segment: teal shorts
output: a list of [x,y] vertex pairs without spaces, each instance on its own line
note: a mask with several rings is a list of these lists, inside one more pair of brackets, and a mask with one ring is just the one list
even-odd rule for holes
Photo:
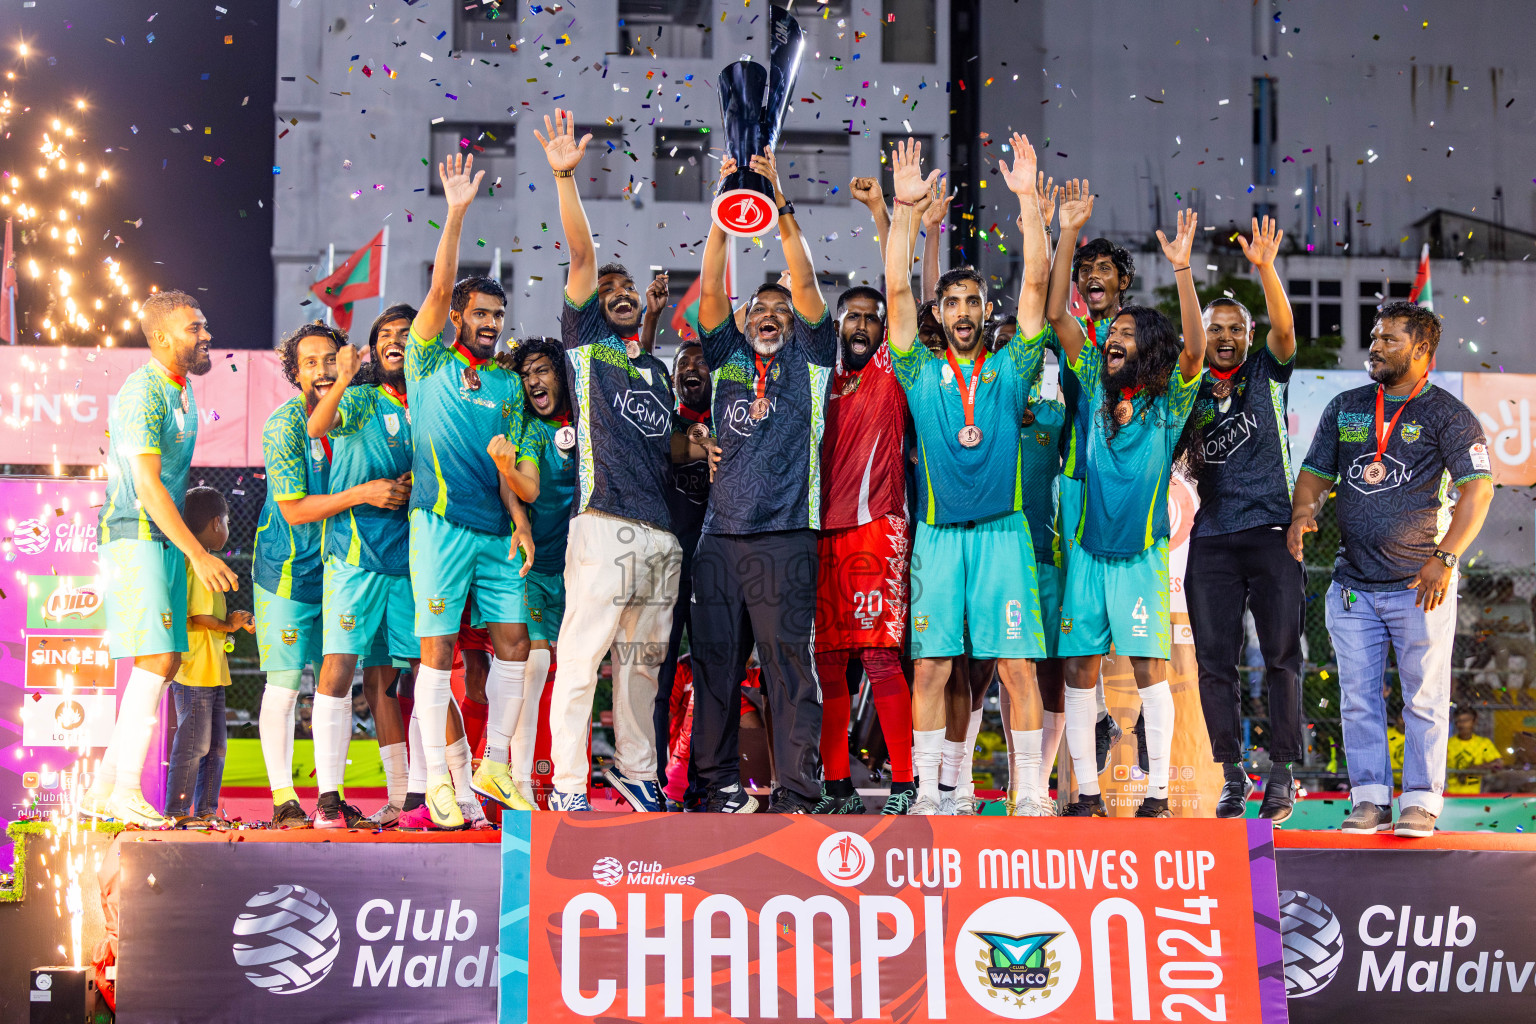
[[324,614],[323,649],[325,654],[337,653],[369,657],[382,640],[385,657],[383,661],[370,657],[376,664],[389,664],[389,655],[401,658],[419,658],[420,645],[414,633],[414,606],[410,576],[374,572],[331,557],[324,564]]
[[1069,557],[1077,548],[1076,539],[1082,508],[1084,488],[1084,482],[1063,474],[1058,477],[1058,517],[1057,530],[1062,558],[1063,570],[1069,563]]
[[105,605],[111,657],[117,659],[186,651],[189,647],[187,629],[187,566],[182,552],[170,543],[135,539],[119,539],[102,544],[99,560],[106,588]]
[[526,585],[525,606],[530,639],[553,643],[557,641],[561,624],[565,611],[565,588],[563,574],[542,574],[531,570],[524,581]]
[[969,651],[974,657],[1043,659],[1046,655],[1035,574],[1035,560],[1027,522],[1020,512],[1012,512],[973,524],[935,525],[917,523],[911,562],[911,631],[908,638],[912,658],[945,658],[967,653],[966,630],[970,637]]
[[278,596],[255,584],[255,626],[261,670],[267,673],[301,671],[306,663],[311,664],[318,675],[322,660],[322,604],[300,602]]
[[524,555],[509,558],[510,537],[482,532],[453,523],[427,509],[412,509],[410,516],[410,564],[415,606],[415,633],[417,637],[457,636],[466,599],[471,599],[470,616],[472,625],[526,622],[525,587],[520,571]]
[[1064,572],[1052,562],[1037,560],[1035,567],[1045,648],[1047,658],[1056,658],[1060,633],[1062,587]]
[[1101,557],[1076,546],[1066,569],[1057,655],[1063,658],[1107,654],[1112,644],[1116,653],[1122,656],[1169,659],[1171,647],[1168,554],[1166,537],[1134,558]]

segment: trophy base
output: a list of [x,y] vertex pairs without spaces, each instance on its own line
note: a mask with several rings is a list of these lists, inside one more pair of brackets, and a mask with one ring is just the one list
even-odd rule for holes
[[722,192],[715,198],[711,208],[712,221],[724,231],[736,237],[753,237],[762,235],[777,223],[778,213],[771,197],[749,188],[738,188]]

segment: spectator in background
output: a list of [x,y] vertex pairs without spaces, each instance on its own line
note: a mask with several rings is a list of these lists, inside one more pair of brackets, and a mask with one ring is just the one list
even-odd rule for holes
[[[213,593],[189,567],[187,574],[187,635],[189,647],[170,687],[178,720],[171,750],[165,816],[183,825],[190,817],[206,822],[215,820],[224,766],[227,736],[226,689],[231,683],[226,654],[226,635],[242,630],[255,632],[251,613],[241,610],[227,613],[224,593]],[[213,488],[197,487],[186,492],[183,520],[205,550],[212,553],[224,550],[229,540],[228,507],[224,496]]]
[[1455,730],[1448,741],[1447,766],[1451,770],[1446,782],[1446,793],[1476,793],[1482,791],[1482,776],[1477,774],[1457,773],[1456,769],[1482,768],[1490,770],[1502,767],[1500,752],[1491,740],[1484,736],[1476,734],[1477,714],[1472,708],[1462,707],[1456,711],[1454,722]]

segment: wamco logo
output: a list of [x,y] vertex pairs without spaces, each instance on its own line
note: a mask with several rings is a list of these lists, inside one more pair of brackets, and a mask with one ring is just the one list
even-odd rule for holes
[[1042,902],[1022,897],[1007,897],[988,902],[974,911],[962,926],[955,947],[955,967],[966,991],[983,1009],[1010,1019],[1028,1019],[1043,1016],[1059,1009],[1075,989],[1082,966],[1081,952],[1072,928],[1061,914]]

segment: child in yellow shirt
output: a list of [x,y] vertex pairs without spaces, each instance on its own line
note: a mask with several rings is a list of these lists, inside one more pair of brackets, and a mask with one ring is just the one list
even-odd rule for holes
[[[231,684],[226,654],[226,635],[241,630],[255,631],[249,611],[226,612],[225,594],[210,592],[190,569],[187,574],[188,649],[170,689],[175,704],[177,723],[171,751],[165,816],[183,825],[194,819],[210,821],[216,817],[226,750],[225,690]],[[213,488],[197,487],[186,492],[183,519],[207,551],[223,551],[229,540],[228,507],[223,495]]]

